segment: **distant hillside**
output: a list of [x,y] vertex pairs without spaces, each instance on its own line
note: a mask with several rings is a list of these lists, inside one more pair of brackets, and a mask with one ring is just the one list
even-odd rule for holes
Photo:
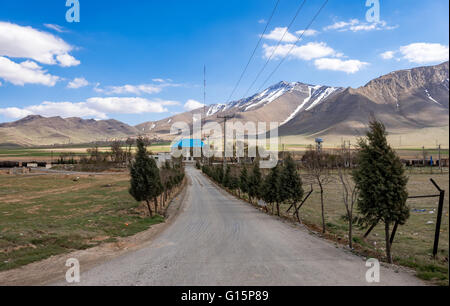
[[372,114],[385,123],[389,131],[395,133],[405,133],[415,130],[437,127],[443,127],[448,126],[449,114],[449,62],[440,65],[427,67],[422,67],[394,72],[371,81],[366,85],[357,89],[349,88],[327,99],[313,109],[305,112],[301,112],[280,128],[280,135],[312,135],[316,136],[337,135],[362,135],[367,127],[368,118]]
[[104,120],[100,121],[92,120],[84,120],[80,118],[69,118],[65,119],[58,117],[47,118],[40,116],[29,116],[25,118],[11,123],[6,123],[0,124],[0,145],[12,145],[12,144],[24,146],[49,145],[56,144],[83,143],[121,138],[138,134],[135,128],[116,120]]

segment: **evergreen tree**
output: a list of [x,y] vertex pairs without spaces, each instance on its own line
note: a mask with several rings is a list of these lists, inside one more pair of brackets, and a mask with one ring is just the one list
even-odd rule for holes
[[231,177],[231,167],[227,165],[226,168],[225,173],[223,177],[222,184],[224,187],[228,188],[230,187]]
[[223,183],[224,173],[223,167],[220,165],[216,166],[215,165],[215,169],[214,178],[217,183],[221,184]]
[[261,171],[259,167],[259,162],[260,161],[256,160],[253,169],[252,174],[249,180],[248,192],[251,203],[254,198],[258,200],[262,198],[262,189],[263,181]]
[[159,170],[154,159],[150,158],[145,145],[143,138],[139,138],[137,141],[137,149],[138,149],[135,160],[130,167],[130,174],[131,176],[129,193],[134,197],[136,201],[146,201],[151,218],[153,214],[149,201],[153,200],[155,204],[155,212],[158,213],[158,202],[157,198],[163,191],[163,187],[161,182]]
[[375,221],[384,222],[385,226],[386,253],[388,262],[392,263],[390,231],[390,225],[393,224],[397,226],[405,224],[409,216],[409,210],[406,204],[408,194],[406,189],[408,180],[405,174],[404,168],[399,158],[396,153],[387,143],[385,126],[379,121],[372,119],[369,125],[370,129],[367,134],[367,137],[359,140],[358,147],[357,162],[358,166],[353,172],[353,178],[360,192],[357,203],[359,211],[368,224],[373,224]]
[[248,167],[244,166],[241,171],[239,181],[239,188],[242,193],[244,193],[244,194],[249,192],[249,180],[247,168]]
[[229,182],[228,188],[233,192],[239,188],[239,178],[235,176],[231,176]]
[[304,192],[302,184],[302,180],[297,170],[295,163],[290,154],[289,154],[285,160],[281,178],[281,189],[282,199],[289,202],[290,204],[294,205],[294,208],[297,209],[297,205],[303,198]]
[[272,168],[269,174],[265,179],[264,184],[264,189],[263,198],[265,202],[271,204],[272,208],[272,214],[275,207],[272,205],[276,204],[277,210],[277,215],[280,216],[280,212],[279,205],[283,200],[281,181],[281,175],[280,166],[277,165],[276,167]]

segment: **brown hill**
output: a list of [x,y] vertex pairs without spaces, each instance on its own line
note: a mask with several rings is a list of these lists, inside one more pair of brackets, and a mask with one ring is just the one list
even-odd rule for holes
[[69,118],[65,119],[58,117],[47,118],[40,116],[29,116],[20,120],[10,123],[6,123],[0,124],[0,144],[14,144],[24,146],[46,145],[76,143],[83,143],[121,138],[136,134],[137,132],[135,128],[116,120],[104,120],[100,121],[92,120],[84,120],[80,118]]

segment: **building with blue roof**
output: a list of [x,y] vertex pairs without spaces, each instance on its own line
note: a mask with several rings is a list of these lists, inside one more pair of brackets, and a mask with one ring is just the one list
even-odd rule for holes
[[202,148],[206,145],[205,144],[201,139],[183,139],[173,145],[172,148],[183,148],[181,149],[188,148]]

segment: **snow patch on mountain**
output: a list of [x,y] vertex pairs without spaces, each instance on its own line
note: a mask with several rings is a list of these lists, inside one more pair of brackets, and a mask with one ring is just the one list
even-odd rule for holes
[[267,89],[256,98],[257,102],[256,102],[245,108],[245,112],[252,108],[254,108],[260,105],[266,105],[271,103],[292,89],[290,86],[286,86],[276,90],[273,90]]
[[425,89],[425,92],[428,98],[435,103],[440,104],[438,105],[442,105],[442,104],[435,100],[431,95],[427,89]]
[[214,105],[210,107],[206,115],[207,116],[211,116],[223,110],[225,106],[224,104],[216,104],[218,105]]
[[337,91],[341,89],[340,88],[330,87],[321,87],[321,88],[315,91],[312,98],[313,102],[306,110],[308,111],[312,109],[318,105],[332,94]]
[[309,96],[305,99],[304,99],[303,103],[299,105],[296,109],[281,125],[283,125],[287,123],[293,119],[305,106],[311,100],[313,92],[318,88],[322,87],[321,86],[317,86],[313,87],[312,86],[308,86]]

